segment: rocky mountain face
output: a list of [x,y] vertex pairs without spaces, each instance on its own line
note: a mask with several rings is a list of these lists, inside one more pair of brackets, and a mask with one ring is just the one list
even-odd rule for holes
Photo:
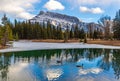
[[48,12],[40,11],[40,13],[36,16],[31,19],[30,18],[30,22],[35,23],[35,22],[44,23],[42,22],[47,23],[48,21],[55,26],[61,25],[62,28],[65,29],[68,27],[70,28],[68,29],[74,28],[76,24],[80,29],[82,28],[87,32],[89,30],[89,26],[92,24],[93,28],[92,26],[93,30],[97,29],[101,29],[102,31],[102,27],[100,27],[100,25],[94,23],[87,23],[80,21],[77,17],[65,15],[63,14],[52,12],[50,12],[46,11]]

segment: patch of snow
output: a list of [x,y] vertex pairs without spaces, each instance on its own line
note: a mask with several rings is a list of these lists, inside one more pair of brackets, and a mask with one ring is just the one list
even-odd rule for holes
[[88,44],[74,43],[52,43],[38,42],[24,41],[20,41],[16,42],[13,42],[13,47],[5,49],[0,50],[1,53],[6,52],[21,51],[35,50],[50,49],[65,49],[80,48],[97,48],[112,49],[120,49],[120,46],[110,46],[104,45],[92,44]]

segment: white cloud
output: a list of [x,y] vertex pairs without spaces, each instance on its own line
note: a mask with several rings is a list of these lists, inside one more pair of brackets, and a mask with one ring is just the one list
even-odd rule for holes
[[94,20],[94,18],[88,17],[84,18],[86,17],[82,18],[81,18],[83,22],[90,22]]
[[[120,0],[66,0],[68,4],[69,3],[71,6],[71,7],[75,9],[81,6],[85,6],[89,7],[87,6],[91,7],[95,7],[96,6],[101,8],[105,10],[111,9],[112,7],[113,10],[117,9],[118,10],[120,6]],[[65,0],[61,0],[63,1]]]
[[69,2],[74,5],[95,5],[104,6],[108,6],[112,4],[117,4],[118,5],[119,4],[120,6],[120,0],[66,0]]
[[84,6],[80,6],[80,11],[83,12],[89,12],[95,14],[100,14],[104,12],[101,8],[98,7],[94,8],[89,8]]
[[34,4],[40,1],[41,0],[8,0],[10,1],[6,0],[1,0],[0,3],[0,13],[5,13],[14,17],[16,17],[24,19],[29,19],[33,17],[34,15],[29,12],[32,10],[34,10]]
[[49,10],[64,10],[65,8],[61,3],[55,0],[49,0],[44,6],[44,8],[47,8]]
[[81,6],[80,9],[81,12],[89,12],[90,11],[87,7]]
[[77,0],[75,1],[79,4],[95,4],[96,2],[96,0]]
[[99,14],[104,12],[101,8],[97,7],[95,8],[91,8],[91,12],[95,14]]

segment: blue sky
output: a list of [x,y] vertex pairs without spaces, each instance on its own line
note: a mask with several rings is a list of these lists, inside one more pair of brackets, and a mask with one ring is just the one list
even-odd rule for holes
[[120,0],[1,0],[0,3],[0,18],[2,17],[4,13],[6,13],[8,17],[12,20],[15,19],[20,19],[18,20],[25,19],[29,19],[33,17],[37,14],[38,14],[40,10],[47,11],[57,12],[60,13],[69,15],[78,17],[81,20],[87,22],[97,22],[99,18],[103,15],[107,15],[112,17],[110,18],[114,18],[116,13],[116,11],[118,11],[120,7]]

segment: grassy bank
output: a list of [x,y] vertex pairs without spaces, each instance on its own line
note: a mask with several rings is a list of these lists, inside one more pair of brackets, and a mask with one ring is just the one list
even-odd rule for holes
[[107,45],[116,46],[120,46],[120,41],[114,40],[90,40],[89,39],[88,44],[96,44]]
[[[32,42],[42,42],[55,43],[64,43],[64,40],[55,40],[51,39],[47,39],[45,40],[32,40]],[[79,40],[68,40],[67,43],[73,43],[71,42],[75,43],[73,42],[79,42]]]
[[6,46],[4,46],[0,45],[0,49],[4,49],[8,47]]
[[[116,46],[120,46],[120,41],[114,40],[87,40],[87,43],[90,44],[96,44],[107,45]],[[64,43],[64,40],[57,40],[48,39],[44,40],[31,40],[34,42],[42,42],[55,43]],[[74,40],[68,40],[68,43],[79,43],[80,41],[81,40],[77,40],[73,39]]]

